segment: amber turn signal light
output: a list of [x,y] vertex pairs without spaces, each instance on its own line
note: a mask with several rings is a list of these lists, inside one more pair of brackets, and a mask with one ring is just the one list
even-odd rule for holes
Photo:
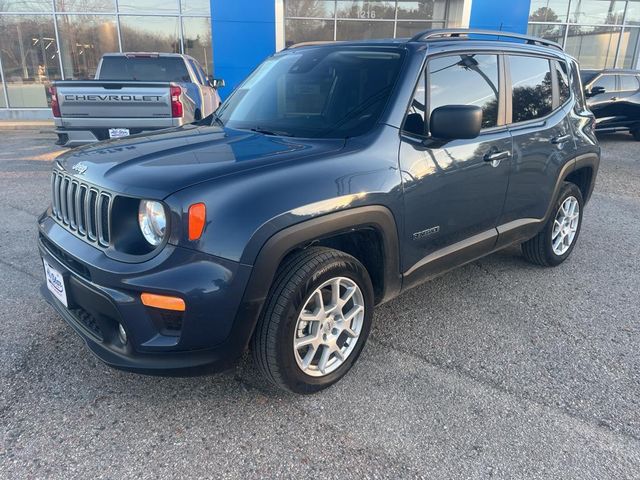
[[188,223],[189,239],[190,241],[197,240],[201,237],[205,225],[206,219],[206,207],[204,203],[197,203],[190,205],[188,213]]
[[142,303],[146,306],[151,307],[168,310],[179,311],[185,311],[186,307],[183,298],[147,293],[142,293],[141,296]]

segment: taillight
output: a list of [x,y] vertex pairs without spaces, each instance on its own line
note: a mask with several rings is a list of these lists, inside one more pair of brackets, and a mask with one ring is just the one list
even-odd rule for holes
[[51,99],[51,106],[52,112],[54,117],[60,118],[61,116],[60,108],[59,103],[57,98],[57,94],[56,87],[52,86],[50,88],[49,86],[49,91]]
[[179,86],[171,86],[170,89],[172,118],[178,118],[183,116],[183,106],[180,100],[180,96],[182,93],[182,88]]

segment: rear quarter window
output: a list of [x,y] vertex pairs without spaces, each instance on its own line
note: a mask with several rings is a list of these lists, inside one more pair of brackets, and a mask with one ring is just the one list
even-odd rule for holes
[[555,61],[554,65],[556,69],[556,74],[558,82],[559,103],[562,105],[569,100],[571,95],[570,90],[568,68],[565,62]]

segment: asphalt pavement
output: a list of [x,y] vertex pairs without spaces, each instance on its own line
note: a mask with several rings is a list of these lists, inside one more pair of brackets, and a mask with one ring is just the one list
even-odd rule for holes
[[0,131],[0,478],[341,478],[640,478],[640,144],[624,134],[602,136],[603,158],[594,196],[586,210],[581,236],[570,260],[551,270],[527,264],[513,247],[459,269],[411,291],[376,310],[371,337],[358,363],[339,384],[317,395],[304,397],[272,390],[255,372],[248,357],[233,371],[213,376],[186,378],[149,377],[113,370],[101,364],[38,294],[43,271],[36,247],[36,218],[49,204],[51,162],[61,150],[53,146],[54,136],[36,131]]

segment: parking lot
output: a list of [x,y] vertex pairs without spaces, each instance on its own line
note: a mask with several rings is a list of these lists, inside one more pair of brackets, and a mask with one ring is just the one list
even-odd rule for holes
[[58,153],[52,135],[33,131],[0,131],[0,478],[271,478],[275,477],[384,478],[416,477],[435,478],[638,478],[640,467],[640,144],[624,134],[602,137],[603,157],[594,196],[587,208],[580,239],[570,260],[555,269],[544,269],[525,263],[516,247],[475,262],[409,292],[376,310],[372,334],[359,362],[339,384],[315,396],[301,397],[275,391],[253,372],[250,359],[245,359],[235,370],[215,376],[184,378],[149,377],[115,371],[95,360],[79,339],[39,296],[42,268],[36,246],[36,218],[48,205],[51,161]]

